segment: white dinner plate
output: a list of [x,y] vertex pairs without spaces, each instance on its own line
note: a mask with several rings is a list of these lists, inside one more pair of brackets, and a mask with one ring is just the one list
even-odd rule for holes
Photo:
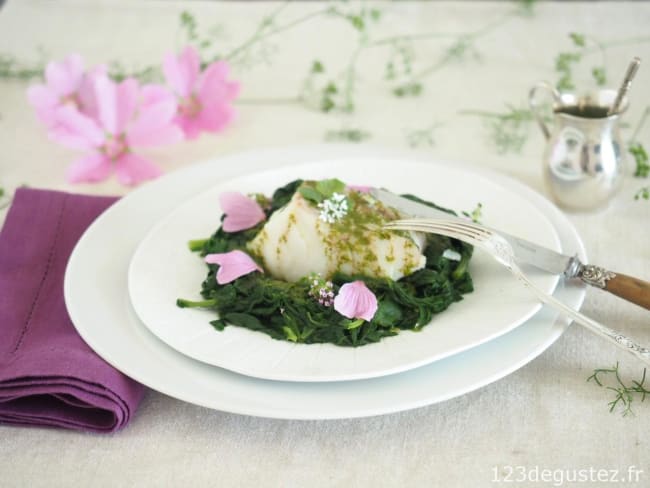
[[[208,238],[220,225],[219,194],[228,191],[271,194],[277,188],[297,178],[308,179],[338,178],[347,183],[389,188],[397,193],[412,193],[458,212],[473,209],[479,201],[483,206],[483,223],[559,251],[559,238],[548,218],[522,195],[468,169],[435,162],[425,163],[399,159],[350,158],[338,160],[329,160],[259,172],[222,182],[185,202],[158,223],[144,239],[134,254],[129,270],[128,286],[132,304],[137,315],[153,334],[178,351],[192,358],[239,373],[259,378],[287,381],[332,381],[355,380],[393,374],[421,366],[479,345],[510,331],[530,318],[541,306],[539,301],[501,265],[480,249],[475,252],[470,264],[475,290],[434,318],[431,323],[418,332],[406,330],[395,336],[359,348],[343,347],[327,344],[300,344],[272,339],[265,334],[234,326],[218,332],[208,323],[218,317],[214,311],[197,309],[181,309],[175,305],[178,297],[200,300],[199,290],[208,270],[200,256],[188,250],[187,243],[190,239]],[[524,270],[538,287],[551,294],[559,278],[531,267]]]
[[[466,393],[497,380],[523,366],[550,346],[567,327],[567,322],[549,309],[543,309],[513,331],[470,350],[404,373],[357,381],[317,383],[269,381],[242,375],[194,360],[176,351],[154,336],[139,320],[131,308],[127,290],[127,268],[135,249],[154,224],[190,197],[236,175],[286,164],[295,164],[314,159],[314,155],[325,158],[373,157],[380,160],[391,153],[385,149],[328,145],[288,149],[259,150],[213,160],[167,175],[138,189],[112,206],[91,225],[78,243],[70,259],[66,273],[64,289],[66,302],[72,321],[82,337],[107,362],[136,380],[158,391],[194,404],[229,412],[275,418],[304,419],[348,418],[390,413],[435,403]],[[492,173],[489,177],[509,190],[524,196],[551,221],[559,236],[562,249],[586,259],[581,241],[566,217],[546,200],[520,183]],[[584,286],[561,283],[553,295],[575,309],[580,307],[585,293]],[[108,241],[112,252],[106,252]]]

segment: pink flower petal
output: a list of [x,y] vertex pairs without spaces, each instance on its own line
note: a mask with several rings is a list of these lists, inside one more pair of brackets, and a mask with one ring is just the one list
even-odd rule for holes
[[231,282],[240,277],[255,271],[264,272],[262,268],[247,254],[239,250],[234,250],[227,253],[210,254],[205,256],[205,262],[219,265],[216,275],[216,280],[218,284],[226,284]]
[[197,92],[201,101],[206,104],[230,102],[239,94],[239,83],[226,80],[229,68],[225,62],[219,61],[209,65],[202,74],[198,82],[198,88]]
[[208,78],[214,78],[220,80],[225,80],[228,76],[230,72],[230,67],[226,61],[215,61],[206,67],[201,76],[202,83]]
[[105,65],[98,65],[87,72],[83,78],[77,92],[77,98],[79,105],[79,110],[84,114],[94,119],[98,119],[98,114],[99,110],[95,94],[94,84],[97,77],[106,75],[107,69]]
[[373,188],[372,186],[358,185],[347,185],[347,189],[355,191],[362,193],[369,193]]
[[105,76],[99,75],[94,80],[94,86],[96,99],[98,107],[98,119],[104,129],[111,134],[117,134],[117,122],[118,118],[117,111],[117,87],[114,81]]
[[96,182],[105,180],[111,174],[112,168],[111,162],[106,157],[99,153],[95,153],[83,157],[74,162],[67,170],[66,177],[71,183],[88,182]]
[[145,159],[133,153],[127,152],[116,160],[115,165],[116,176],[119,182],[125,185],[133,186],[143,181],[158,177],[162,172],[157,166]]
[[131,147],[153,147],[173,144],[184,140],[184,135],[181,128],[174,124],[169,124],[162,127],[159,127],[154,130],[142,131],[134,131],[126,134],[126,138],[127,144]]
[[165,86],[153,84],[148,84],[141,87],[140,91],[141,105],[145,107],[164,101],[174,101],[177,99],[172,92]]
[[224,129],[235,117],[235,111],[231,106],[224,104],[219,104],[212,106],[206,106],[196,118],[197,125],[204,131],[216,133]]
[[49,135],[51,139],[73,149],[89,149],[99,147],[104,143],[105,139],[104,133],[94,120],[80,113],[77,109],[70,106],[64,106],[58,108],[55,112],[55,126],[50,130]]
[[27,91],[27,96],[30,104],[36,108],[40,106],[46,105],[51,107],[57,104],[58,102],[56,95],[44,85],[34,85],[29,87]]
[[182,97],[186,97],[190,95],[198,77],[200,70],[200,59],[197,51],[193,47],[189,46],[178,56],[171,53],[166,55],[163,62],[163,71],[167,82],[178,96]]
[[139,115],[132,123],[127,132],[126,136],[129,146],[138,146],[145,147],[169,144],[177,142],[183,139],[183,133],[181,129],[173,123],[177,105],[173,98],[167,98],[152,104],[140,107]]
[[188,86],[192,87],[195,85],[201,70],[201,62],[199,52],[192,46],[187,46],[181,54],[179,59],[184,69],[187,78]]
[[125,129],[128,123],[132,118],[135,112],[138,100],[139,92],[139,86],[138,81],[132,78],[128,78],[120,83],[117,87],[117,97],[116,101],[117,105],[116,134],[122,133]]
[[59,98],[47,87],[43,85],[35,85],[29,87],[27,91],[27,96],[30,103],[35,110],[40,121],[49,126],[54,125],[56,108],[59,106]]
[[50,62],[46,67],[45,72],[45,76],[48,87],[57,95],[61,97],[67,96],[77,91],[83,77],[83,62],[82,57],[76,54],[72,54],[67,57],[61,62]]
[[238,232],[252,227],[265,220],[266,216],[260,205],[254,200],[240,193],[234,192],[224,192],[219,197],[220,205],[226,216],[223,222],[223,230],[227,232]]
[[177,58],[172,52],[165,55],[163,62],[163,72],[167,83],[177,95],[184,97],[189,93],[190,88],[187,84],[183,73]]
[[362,319],[369,321],[374,317],[378,306],[376,297],[372,291],[368,289],[364,282],[359,280],[351,283],[347,283],[342,286],[334,300],[334,309],[342,315],[348,318]]
[[195,139],[199,136],[202,131],[202,122],[195,117],[191,117],[180,115],[178,115],[175,120],[175,122],[182,130],[186,139],[191,140]]

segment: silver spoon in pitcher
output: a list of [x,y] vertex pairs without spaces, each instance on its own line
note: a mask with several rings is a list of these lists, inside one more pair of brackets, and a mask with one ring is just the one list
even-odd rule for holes
[[627,93],[631,85],[631,83],[637,72],[639,68],[641,61],[640,57],[634,57],[630,63],[625,74],[623,81],[618,91],[614,102],[607,112],[607,116],[610,116],[618,112],[622,101],[624,97]]

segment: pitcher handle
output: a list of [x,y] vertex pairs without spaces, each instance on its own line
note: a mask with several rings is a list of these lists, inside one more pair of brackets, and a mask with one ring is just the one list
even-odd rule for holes
[[538,90],[542,89],[550,93],[554,101],[554,106],[560,106],[562,103],[560,94],[554,86],[547,82],[541,81],[534,85],[529,92],[528,102],[531,110],[546,139],[549,140],[551,136],[550,130],[546,124],[539,109],[539,105],[537,104],[536,95]]

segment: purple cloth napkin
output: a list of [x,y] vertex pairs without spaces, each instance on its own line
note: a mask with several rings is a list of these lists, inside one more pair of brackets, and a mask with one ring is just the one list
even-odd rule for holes
[[119,372],[96,355],[77,333],[66,310],[63,294],[63,283],[66,264],[75,244],[92,221],[114,202],[116,198],[85,196],[43,190],[19,189],[16,194],[0,235],[0,423],[19,425],[52,426],[100,432],[112,432],[125,426],[137,408],[145,388]]

